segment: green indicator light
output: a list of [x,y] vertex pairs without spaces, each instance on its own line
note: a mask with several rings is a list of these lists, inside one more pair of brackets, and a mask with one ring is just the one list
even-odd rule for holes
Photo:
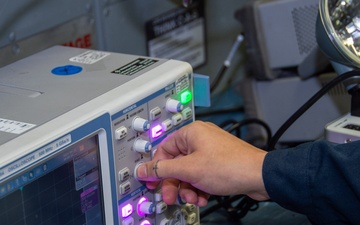
[[186,104],[190,102],[192,99],[192,95],[191,91],[187,90],[188,91],[183,92],[180,97],[180,101],[182,104]]

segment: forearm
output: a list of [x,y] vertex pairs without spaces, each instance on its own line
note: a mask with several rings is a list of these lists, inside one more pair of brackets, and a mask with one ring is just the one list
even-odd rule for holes
[[304,144],[291,149],[283,150],[276,150],[267,154],[264,161],[263,170],[263,177],[266,189],[271,199],[288,209],[305,214],[316,224],[342,224],[345,220],[349,223],[356,223],[360,221],[360,217],[358,210],[360,207],[360,181],[359,177],[360,169],[360,142],[340,145],[334,145],[324,141]]

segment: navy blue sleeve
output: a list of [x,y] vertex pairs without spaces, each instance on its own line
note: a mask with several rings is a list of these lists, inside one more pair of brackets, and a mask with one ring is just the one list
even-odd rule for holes
[[346,144],[332,144],[326,141],[317,141],[310,143],[303,144],[294,148],[281,150],[275,150],[268,153],[265,158],[263,166],[263,177],[266,189],[271,199],[283,207],[306,215],[315,224],[360,224],[360,141]]

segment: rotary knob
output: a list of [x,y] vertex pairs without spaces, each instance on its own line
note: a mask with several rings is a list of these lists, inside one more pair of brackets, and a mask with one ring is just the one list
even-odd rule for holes
[[166,110],[173,113],[177,113],[182,111],[184,107],[181,103],[180,101],[173,99],[168,99],[166,103]]
[[151,151],[152,147],[151,143],[148,141],[138,138],[139,139],[136,139],[133,145],[133,147],[134,151],[135,151],[142,154],[147,153],[149,153]]
[[155,205],[151,202],[145,201],[139,204],[138,208],[140,212],[140,213],[150,215],[148,214],[152,214],[154,213],[156,208],[155,209]]
[[138,117],[134,118],[134,119],[132,123],[132,126],[135,131],[142,132],[148,131],[150,128],[150,124],[148,120]]

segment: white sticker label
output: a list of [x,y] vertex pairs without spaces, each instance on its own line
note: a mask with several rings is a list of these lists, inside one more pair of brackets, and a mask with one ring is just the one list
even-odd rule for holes
[[7,132],[7,133],[20,134],[36,126],[35,124],[26,123],[17,121],[0,118],[0,131]]
[[186,9],[182,7],[175,10],[170,11],[151,20],[146,23],[147,39],[147,44],[149,56],[157,58],[162,58],[175,59],[188,62],[195,68],[205,63],[206,59],[205,30],[204,6],[200,4],[194,4],[192,8]]
[[92,64],[97,62],[101,60],[111,54],[107,52],[95,51],[89,50],[91,51],[87,51],[77,56],[73,57],[69,59],[71,62],[75,62],[85,64]]
[[184,90],[189,88],[190,84],[189,80],[188,75],[185,75],[183,76],[177,80],[175,86],[176,84],[176,92],[177,94],[183,91]]
[[163,58],[167,58],[180,60],[188,62],[195,68],[199,66],[204,63],[206,59],[204,35],[204,23],[202,19],[198,20],[179,28],[160,37],[152,40],[148,42],[149,54],[152,57]]

